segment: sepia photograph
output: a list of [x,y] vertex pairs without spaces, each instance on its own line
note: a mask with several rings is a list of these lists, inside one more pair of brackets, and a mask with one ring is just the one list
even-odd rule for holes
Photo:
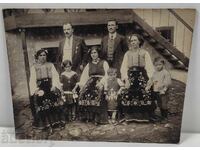
[[52,9],[47,8],[43,9],[34,9],[32,8],[20,9],[11,8],[3,10],[3,14],[11,84],[13,109],[14,113],[15,133],[17,139],[44,140],[73,141],[84,141],[125,142],[150,143],[179,143],[180,139],[182,118],[186,86],[195,20],[195,9],[145,9],[141,8],[135,9],[77,9]]

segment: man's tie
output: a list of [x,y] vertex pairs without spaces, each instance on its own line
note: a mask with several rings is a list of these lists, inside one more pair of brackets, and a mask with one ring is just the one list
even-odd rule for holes
[[110,38],[112,40],[114,40],[114,36],[112,34]]

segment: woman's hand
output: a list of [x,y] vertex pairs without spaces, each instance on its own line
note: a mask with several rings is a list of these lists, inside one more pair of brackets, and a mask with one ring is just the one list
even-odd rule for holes
[[146,93],[147,92],[150,90],[151,86],[146,86],[145,89]]
[[99,81],[96,85],[97,88],[99,89],[103,89],[103,86]]
[[59,106],[63,106],[64,104],[64,103],[61,99],[59,102]]
[[72,93],[75,94],[76,92],[76,87],[72,89]]
[[79,84],[76,84],[72,91],[72,93],[75,93],[73,94],[78,93],[76,92],[78,87],[80,87]]
[[36,114],[37,113],[41,110],[39,106],[36,110]]
[[37,95],[39,90],[39,88],[37,88],[34,93],[34,95]]
[[84,68],[83,65],[80,65],[80,69],[82,72]]
[[117,95],[120,95],[122,91],[123,89],[124,91],[125,87],[121,87],[117,93]]
[[55,91],[56,89],[55,85],[54,87],[53,85],[51,88],[51,91]]
[[64,92],[62,88],[60,91],[61,92],[61,96],[65,95],[64,94]]
[[83,85],[79,85],[80,91],[82,91],[84,86]]
[[125,88],[128,88],[126,89],[130,88],[130,81],[127,79],[125,79]]
[[39,90],[38,92],[37,90],[37,95],[39,96],[43,96],[44,95],[44,91],[43,90]]

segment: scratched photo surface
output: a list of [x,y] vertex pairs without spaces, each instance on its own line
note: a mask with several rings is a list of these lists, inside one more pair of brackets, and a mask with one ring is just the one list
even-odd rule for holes
[[195,22],[195,9],[189,9],[77,9],[13,9],[3,9],[6,40],[10,74],[16,138],[21,139],[44,140],[91,141],[126,142],[153,143],[178,143],[180,139],[182,117],[189,61],[191,51],[193,31]]

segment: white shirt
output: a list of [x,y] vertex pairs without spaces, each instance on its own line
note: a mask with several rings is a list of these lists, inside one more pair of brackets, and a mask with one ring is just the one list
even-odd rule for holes
[[[30,70],[30,78],[29,85],[30,89],[30,93],[32,96],[37,89],[38,89],[37,85],[36,81],[37,83],[36,75],[35,66],[32,66]],[[51,69],[52,73],[52,86],[54,87],[58,87],[56,88],[61,89],[61,84],[59,79],[59,75],[55,68],[53,64],[51,64],[52,66],[52,71]]]
[[66,37],[65,39],[63,53],[63,60],[62,58],[63,61],[67,59],[68,60],[72,61],[72,46],[73,42],[72,44],[73,39],[73,35],[69,38]]
[[161,92],[159,93],[164,94],[169,87],[169,86],[171,83],[171,76],[169,72],[165,69],[164,69],[160,71],[155,71],[153,74],[152,78],[149,79],[148,84],[149,86],[153,86],[153,90],[156,92]]
[[109,35],[109,39],[113,39],[114,40],[116,38],[117,34],[116,32],[112,34],[110,32]]
[[[144,66],[147,72],[148,77],[151,78],[153,74],[154,70],[154,67],[152,62],[151,57],[147,51],[143,50],[145,59],[143,60],[146,62],[140,62],[145,64],[144,65]],[[128,68],[129,70],[128,65],[128,58],[129,52],[130,50],[126,52],[123,59],[120,71],[121,72],[121,76],[122,80],[127,79],[128,79]]]

